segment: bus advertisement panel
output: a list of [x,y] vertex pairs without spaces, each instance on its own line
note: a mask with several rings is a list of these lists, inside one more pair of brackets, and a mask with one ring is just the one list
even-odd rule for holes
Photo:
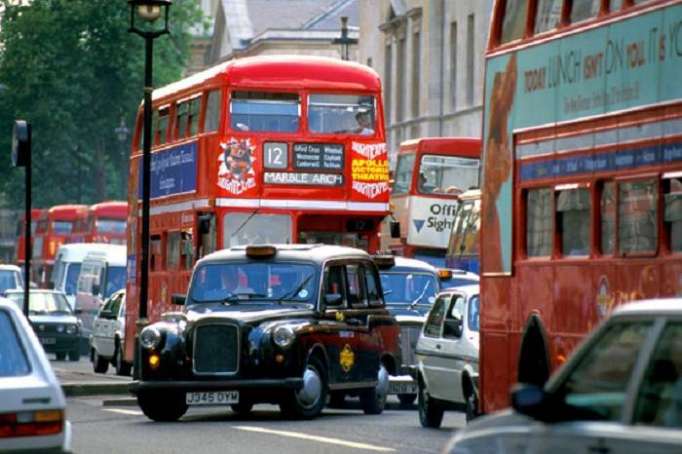
[[[161,314],[169,310],[172,293],[185,293],[193,262],[215,249],[254,243],[323,243],[355,246],[372,252],[378,250],[380,222],[388,214],[389,180],[380,79],[376,72],[365,66],[333,59],[293,56],[243,58],[227,62],[153,92],[153,140],[151,166],[150,320],[158,320]],[[129,177],[127,323],[126,359],[132,362],[139,294],[141,164],[142,110],[139,111]]]
[[508,406],[509,387],[516,381],[542,384],[551,370],[561,364],[582,337],[618,304],[635,299],[682,294],[682,238],[680,201],[682,192],[682,84],[678,83],[682,65],[682,1],[598,2],[510,0],[495,2],[486,62],[482,190],[481,243],[482,299],[486,303],[481,315],[481,409],[486,412]]
[[416,258],[426,261],[437,267],[445,267],[445,255],[458,205],[458,196],[465,191],[478,185],[481,141],[476,138],[448,137],[434,137],[411,140],[401,143],[398,155],[393,186],[390,200],[394,218],[400,225],[400,238],[392,238],[388,228],[389,223],[385,222],[382,237],[384,241],[384,249],[389,249],[400,255]]

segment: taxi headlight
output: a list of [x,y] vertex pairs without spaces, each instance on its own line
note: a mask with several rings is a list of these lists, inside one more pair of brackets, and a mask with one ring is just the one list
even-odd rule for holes
[[66,333],[71,335],[77,333],[78,329],[76,324],[66,325]]
[[150,326],[143,329],[140,334],[139,339],[140,344],[143,348],[148,349],[156,349],[160,345],[162,338],[160,331],[154,326]]
[[284,348],[289,347],[293,342],[295,338],[295,334],[292,328],[288,326],[280,326],[275,329],[273,333],[273,342],[278,346]]

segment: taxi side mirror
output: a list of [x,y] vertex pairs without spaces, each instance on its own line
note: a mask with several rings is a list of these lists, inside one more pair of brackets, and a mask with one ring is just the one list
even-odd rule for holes
[[182,294],[176,293],[178,294],[172,294],[171,298],[171,302],[173,305],[177,305],[181,306],[185,304],[186,296],[186,294]]
[[325,305],[328,306],[340,306],[343,302],[343,298],[341,294],[337,293],[328,293],[330,294],[325,294],[324,301],[325,299]]

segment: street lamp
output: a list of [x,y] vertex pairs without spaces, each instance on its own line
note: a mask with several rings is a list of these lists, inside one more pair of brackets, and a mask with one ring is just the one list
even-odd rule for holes
[[350,46],[358,43],[358,39],[354,38],[350,38],[348,35],[348,17],[344,16],[340,18],[341,22],[341,38],[335,38],[331,43],[340,45],[341,49],[341,56],[342,60],[349,60],[350,58],[349,52]]
[[[150,185],[152,94],[153,90],[152,71],[153,40],[162,35],[168,33],[169,11],[172,0],[128,0],[130,11],[130,25],[129,32],[138,34],[145,39],[145,70],[144,93],[143,132],[142,189],[142,221],[140,271],[141,275],[140,284],[140,297],[137,327],[137,334],[147,323],[148,281],[149,247]],[[163,28],[154,28],[153,24],[162,16],[164,17]],[[136,26],[135,19],[136,15],[146,24],[142,29]],[[135,371],[139,371],[138,363],[139,357],[136,347],[135,357],[136,361]]]

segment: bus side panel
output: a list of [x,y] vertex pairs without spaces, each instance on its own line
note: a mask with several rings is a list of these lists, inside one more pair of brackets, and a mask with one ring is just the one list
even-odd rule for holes
[[682,260],[678,259],[670,259],[664,260],[661,264],[661,294],[667,296],[682,296]]

